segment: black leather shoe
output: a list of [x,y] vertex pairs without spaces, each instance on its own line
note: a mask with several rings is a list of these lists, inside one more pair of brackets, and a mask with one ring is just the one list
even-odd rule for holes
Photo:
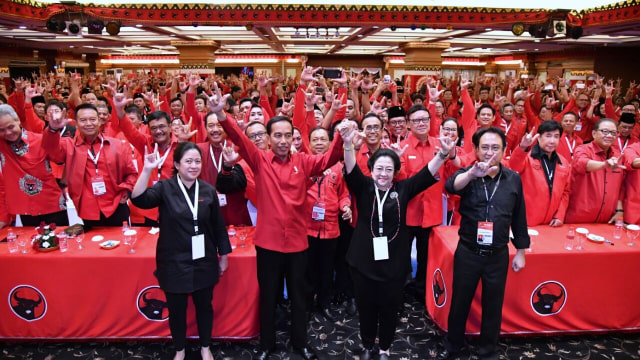
[[307,345],[301,348],[294,348],[294,349],[304,360],[319,359],[314,349]]
[[327,320],[331,322],[335,322],[336,320],[330,309],[327,307],[320,309],[320,314]]
[[267,360],[269,357],[271,353],[271,351],[269,350],[262,350],[257,354],[255,355],[253,359],[256,360]]
[[356,303],[355,298],[350,298],[347,302],[346,311],[349,315],[353,316],[356,315],[357,311]]
[[438,353],[438,357],[436,357],[440,360],[447,360],[455,358],[460,353],[456,351],[451,351],[447,349],[443,349]]
[[359,360],[373,360],[373,350],[371,349],[367,349],[365,348],[364,350],[363,348],[359,354]]
[[388,360],[390,359],[389,355],[388,355],[384,353],[383,353],[379,355],[379,360]]

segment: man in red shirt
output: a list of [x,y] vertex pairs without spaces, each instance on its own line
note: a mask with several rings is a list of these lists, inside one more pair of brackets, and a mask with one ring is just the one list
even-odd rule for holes
[[68,170],[66,176],[69,193],[76,206],[79,215],[87,226],[121,226],[124,221],[128,221],[129,213],[127,201],[137,178],[137,172],[132,162],[130,151],[119,140],[102,135],[97,109],[92,104],[81,104],[75,110],[77,130],[80,135],[73,139],[60,137],[58,133],[67,123],[69,119],[59,118],[52,118],[49,123],[49,130],[44,132],[42,145],[51,160],[61,163],[66,163]]
[[60,225],[68,225],[65,203],[65,198],[53,175],[47,155],[41,144],[42,140],[41,134],[22,129],[17,113],[10,105],[2,104],[0,108],[0,134],[3,138],[0,142],[0,161],[4,178],[4,194],[9,214],[20,215],[23,226],[38,226],[43,221]]
[[524,136],[519,145],[513,152],[509,162],[509,168],[519,173],[522,180],[527,219],[527,225],[532,226],[545,224],[556,227],[563,224],[571,190],[570,185],[570,162],[555,151],[561,140],[562,126],[554,120],[549,120],[542,123],[538,128],[535,136],[531,133]]
[[367,165],[368,160],[380,147],[384,124],[378,115],[371,113],[367,113],[364,117],[361,123],[362,133],[364,135],[363,139],[363,143],[357,153],[357,163],[361,170],[365,176],[370,176],[370,172]]
[[292,311],[291,340],[293,348],[305,359],[317,359],[315,352],[307,343],[306,318],[306,275],[308,241],[306,235],[306,223],[299,220],[301,215],[305,219],[312,215],[306,205],[306,192],[309,185],[308,177],[321,175],[323,171],[337,162],[341,156],[342,139],[338,136],[327,153],[323,155],[310,155],[303,153],[291,153],[293,126],[289,118],[280,116],[270,119],[266,127],[271,145],[271,152],[265,152],[258,149],[248,138],[244,136],[232,117],[222,111],[228,95],[222,96],[216,84],[216,94],[209,99],[209,109],[216,114],[228,136],[239,148],[239,153],[256,174],[256,187],[262,190],[256,194],[261,209],[254,238],[256,250],[258,281],[260,289],[260,304],[261,350],[257,357],[262,360],[267,359],[275,347],[275,310],[279,286],[284,275],[291,300]]
[[561,139],[556,149],[557,153],[566,159],[570,162],[572,161],[573,157],[576,147],[583,144],[583,140],[574,132],[575,127],[577,123],[577,115],[572,112],[568,112],[563,115],[561,122],[562,128],[563,129]]
[[625,196],[623,201],[624,217],[624,221],[628,224],[640,225],[640,141],[628,146],[623,156],[623,164],[627,170],[627,174],[624,185],[625,187]]
[[621,154],[612,146],[617,137],[617,125],[614,120],[605,118],[600,120],[595,124],[592,132],[593,142],[577,147],[572,164],[572,171],[571,180],[572,192],[570,198],[565,221],[567,223],[598,223],[613,222],[617,219],[623,217],[623,210],[621,198],[621,190],[625,172],[620,160]]
[[631,136],[636,122],[635,118],[635,114],[625,112],[621,114],[618,124],[618,136],[616,140],[613,144],[613,147],[619,151],[620,153],[624,153],[627,147],[632,144],[638,142],[638,139]]

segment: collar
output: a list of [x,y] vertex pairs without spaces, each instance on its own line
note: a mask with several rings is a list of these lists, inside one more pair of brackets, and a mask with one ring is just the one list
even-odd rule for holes
[[[423,146],[422,141],[416,136],[412,133],[411,132],[411,136],[407,137],[406,141],[408,141],[411,147],[415,148],[415,147],[419,146]],[[431,146],[431,136],[427,136],[424,146],[428,147]]]
[[290,151],[287,156],[287,157],[284,161],[272,151],[268,151],[269,160],[272,164],[274,162],[281,163],[285,163],[292,160],[292,155]]
[[613,148],[613,146],[612,146],[606,151],[599,146],[595,141],[593,141],[588,144],[588,145],[592,147],[594,151],[594,153],[599,154],[605,154],[607,157],[608,155],[606,154],[610,154]]
[[[93,145],[87,141],[85,137],[80,134],[78,134],[75,139],[75,145]],[[104,136],[100,133],[95,138],[93,143],[96,143],[97,140],[99,144],[99,138],[102,137],[104,143],[109,143],[109,138]]]
[[[542,157],[546,155],[545,154],[540,147],[539,144],[536,144],[532,147],[531,152],[531,157],[542,161]],[[551,161],[560,164],[562,164],[560,159],[556,151],[553,151],[550,158]]]

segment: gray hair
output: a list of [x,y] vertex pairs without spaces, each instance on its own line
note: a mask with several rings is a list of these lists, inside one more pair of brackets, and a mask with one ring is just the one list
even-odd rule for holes
[[14,119],[14,120],[19,122],[20,120],[16,112],[12,106],[7,104],[4,104],[0,105],[0,117],[5,116],[9,116]]

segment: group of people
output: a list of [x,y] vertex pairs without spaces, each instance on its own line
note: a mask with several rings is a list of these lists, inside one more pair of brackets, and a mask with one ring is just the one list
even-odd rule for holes
[[[509,259],[509,228],[516,251],[511,267],[515,273],[525,268],[525,250],[529,245],[527,226],[606,222],[640,223],[639,198],[640,138],[638,88],[633,81],[624,93],[620,82],[567,83],[560,79],[539,80],[499,79],[487,76],[442,78],[424,77],[398,84],[344,71],[338,79],[323,79],[318,68],[304,66],[297,80],[274,77],[214,76],[150,74],[119,79],[70,75],[63,78],[34,74],[33,82],[15,79],[11,93],[0,87],[0,163],[0,227],[18,221],[25,226],[36,226],[42,221],[66,225],[71,202],[85,226],[119,226],[124,222],[159,227],[156,276],[166,296],[170,315],[169,323],[178,360],[185,358],[186,307],[189,294],[195,305],[203,359],[210,359],[213,287],[226,270],[231,249],[225,225],[255,225],[257,276],[260,289],[260,346],[255,359],[267,359],[276,347],[275,312],[285,284],[291,307],[291,345],[305,360],[318,357],[307,341],[307,314],[314,306],[328,321],[336,320],[330,305],[336,298],[350,314],[359,314],[362,348],[359,359],[388,359],[405,287],[424,302],[429,238],[433,226],[460,224],[458,247],[455,252],[453,290],[448,333],[439,356],[444,359],[454,356],[463,348],[466,319],[478,282],[482,280],[483,313],[479,357],[495,359]],[[411,245],[416,238],[417,268],[415,279],[411,279]]]

